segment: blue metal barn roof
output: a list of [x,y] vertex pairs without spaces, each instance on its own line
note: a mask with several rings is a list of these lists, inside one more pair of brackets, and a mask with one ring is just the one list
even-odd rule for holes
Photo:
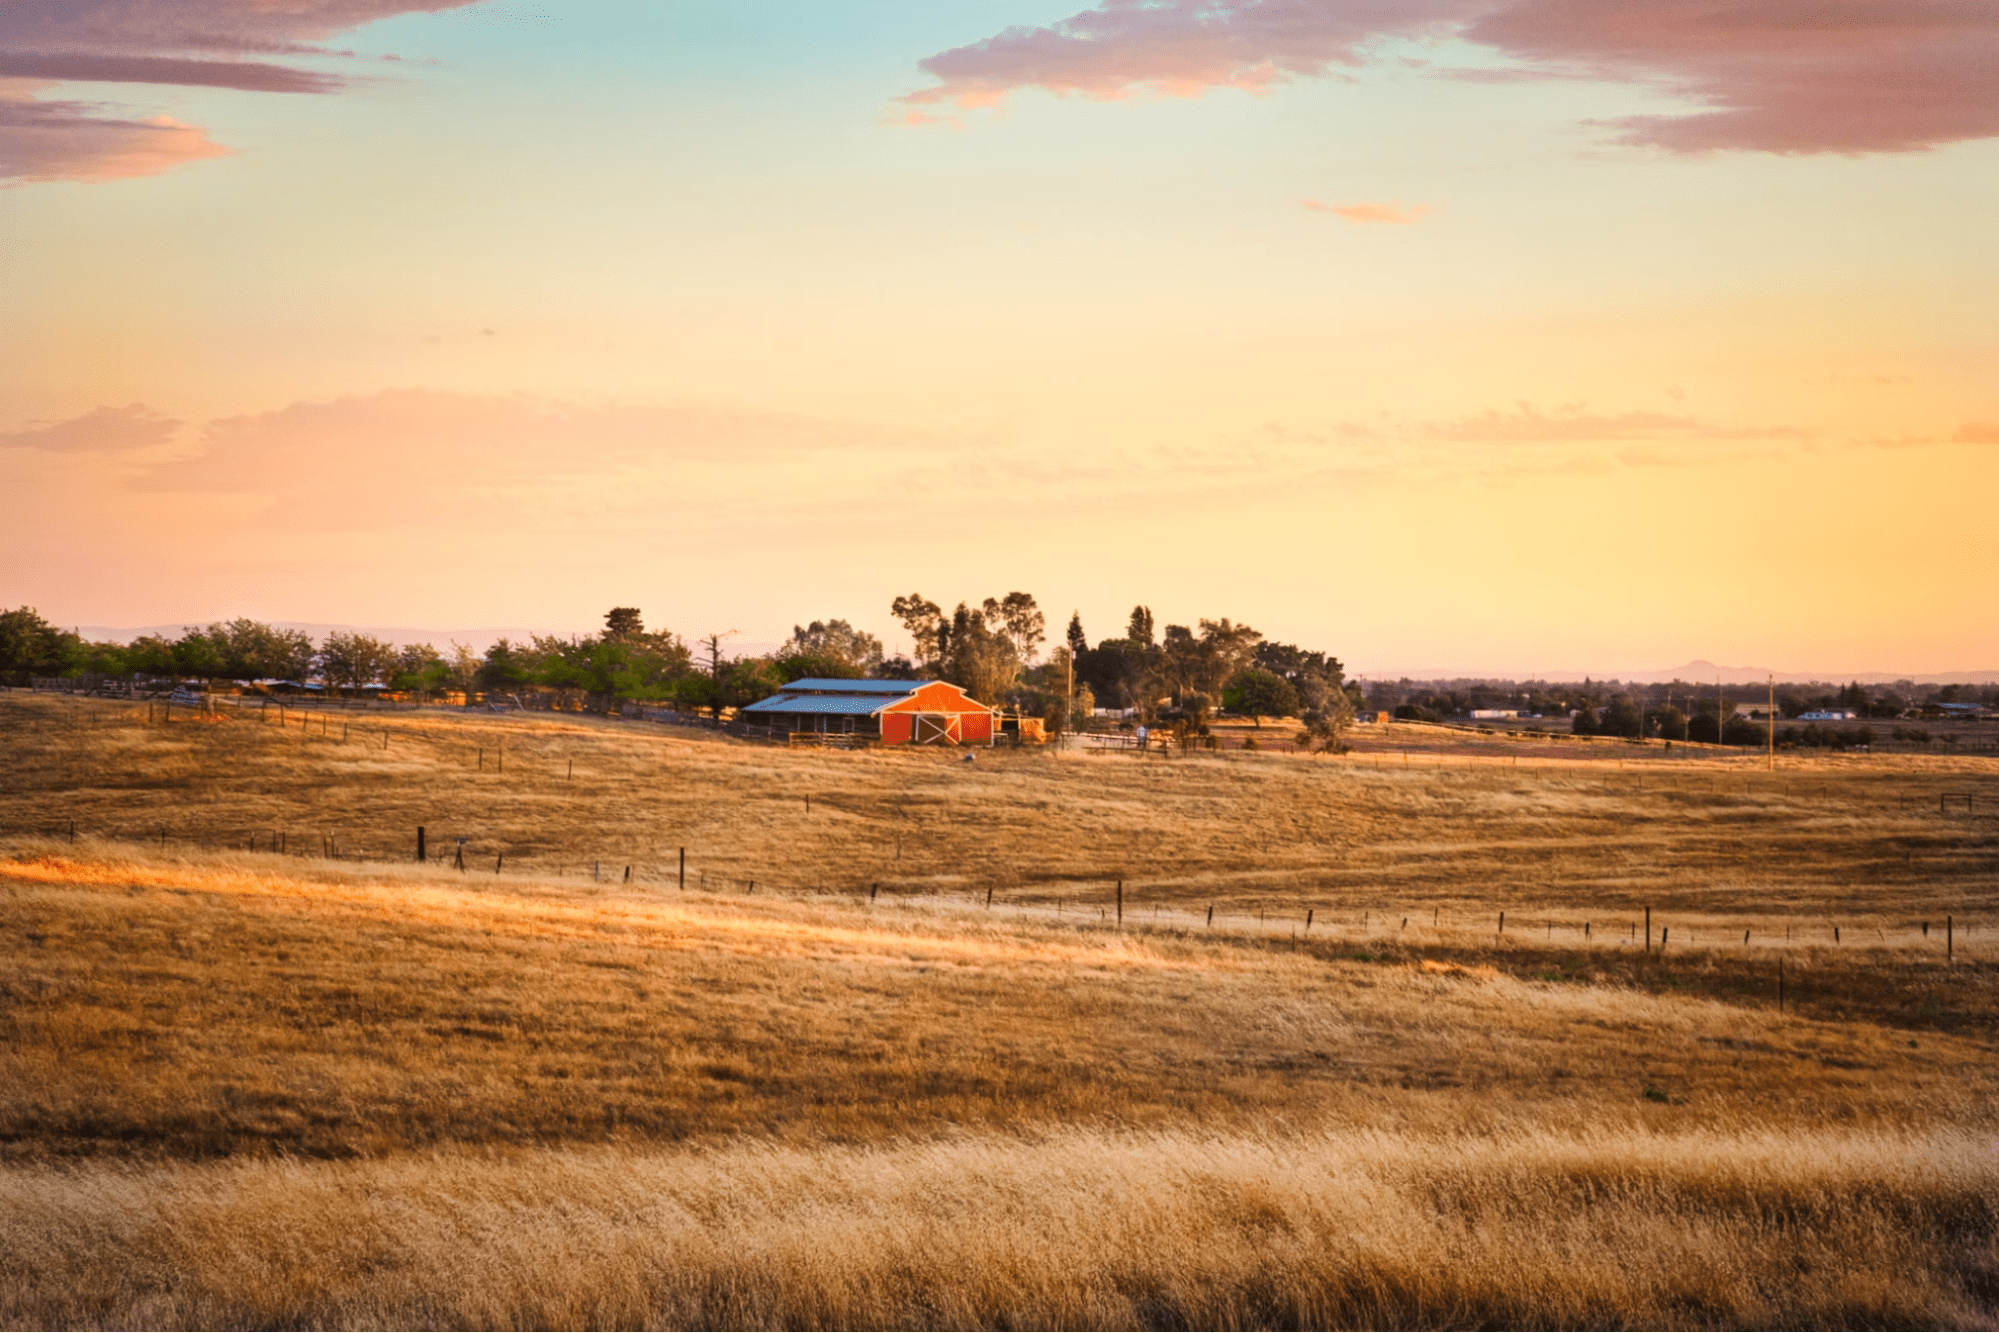
[[812,678],[803,678],[782,686],[781,693],[808,692],[839,694],[858,694],[902,696],[911,693],[932,681]]
[[744,713],[801,715],[869,715],[896,701],[896,697],[885,697],[881,694],[865,695],[802,695],[780,694],[746,706],[740,711]]

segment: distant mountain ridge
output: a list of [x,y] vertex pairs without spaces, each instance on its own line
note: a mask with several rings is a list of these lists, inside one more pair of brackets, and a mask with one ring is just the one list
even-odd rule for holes
[[1693,684],[1713,684],[1717,679],[1728,685],[1761,684],[1773,677],[1779,685],[1859,683],[1872,686],[1891,685],[1903,680],[1918,685],[1965,684],[1987,685],[1999,683],[1999,669],[1939,673],[1875,672],[1785,672],[1759,666],[1731,666],[1698,659],[1670,669],[1622,673],[1604,670],[1578,670],[1515,672],[1480,672],[1439,668],[1416,670],[1349,672],[1373,680],[1451,681],[1456,680],[1542,680],[1551,682],[1616,681],[1632,684],[1663,684],[1678,680]]

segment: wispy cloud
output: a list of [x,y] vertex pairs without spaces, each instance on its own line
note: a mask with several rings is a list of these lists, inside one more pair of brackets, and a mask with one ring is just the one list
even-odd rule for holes
[[1999,136],[1999,81],[1991,73],[1999,38],[1999,4],[1991,0],[1741,0],[1726,4],[1700,0],[1320,0],[1107,0],[1050,25],[1016,27],[919,62],[938,82],[903,99],[910,106],[988,107],[1026,88],[1112,100],[1146,92],[1190,97],[1221,87],[1262,93],[1287,80],[1327,76],[1368,63],[1370,47],[1387,39],[1453,36],[1481,45],[1516,63],[1506,69],[1442,71],[1455,78],[1585,77],[1659,87],[1705,105],[1689,113],[1627,117],[1604,123],[1618,141],[1687,153],[1726,149],[1787,153],[1915,151],[1946,143]]
[[1416,223],[1433,211],[1428,205],[1406,207],[1398,203],[1365,202],[1350,204],[1329,204],[1310,198],[1299,201],[1309,211],[1334,215],[1350,222],[1364,224],[1377,223],[1406,225]]
[[0,435],[0,449],[25,449],[64,454],[113,454],[133,452],[167,443],[178,433],[180,423],[140,403],[118,407],[103,407],[76,418],[47,424],[34,425]]
[[1965,423],[1959,427],[1952,438],[1955,443],[1999,445],[1999,423]]
[[32,85],[0,83],[0,187],[50,181],[103,181],[151,175],[228,152],[200,128],[165,117],[136,119],[120,116],[100,102],[37,99]]
[[348,87],[348,78],[270,60],[347,55],[317,44],[341,32],[398,14],[452,10],[477,0],[71,0],[5,0],[0,3],[0,78],[26,82],[0,86],[0,182],[103,181],[150,174],[228,152],[197,126],[125,112],[97,101],[43,99],[36,94],[55,82],[219,88],[255,93],[326,94]]

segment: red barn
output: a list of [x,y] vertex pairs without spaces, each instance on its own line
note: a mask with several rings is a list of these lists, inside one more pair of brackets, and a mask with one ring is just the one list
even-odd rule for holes
[[992,746],[998,729],[997,711],[972,699],[960,687],[941,681],[848,680],[811,678],[791,682],[771,697],[739,710],[744,722],[783,728],[792,732],[867,734],[886,744],[952,744]]

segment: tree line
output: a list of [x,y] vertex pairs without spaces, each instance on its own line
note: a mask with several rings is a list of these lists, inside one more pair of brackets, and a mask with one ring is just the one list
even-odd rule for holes
[[1045,652],[1047,620],[1032,594],[1013,591],[946,610],[918,592],[894,598],[889,611],[909,634],[914,654],[889,656],[878,638],[837,618],[796,625],[786,642],[769,654],[729,655],[723,634],[689,643],[670,631],[647,629],[640,608],[613,607],[598,634],[498,640],[481,655],[460,643],[395,645],[363,633],[337,630],[315,644],[308,635],[245,618],[187,629],[176,639],[148,635],[128,644],[90,642],[51,625],[31,608],[0,612],[0,681],[18,685],[37,677],[110,676],[257,682],[350,694],[379,687],[422,697],[444,692],[499,694],[549,690],[598,710],[637,700],[717,713],[752,703],[801,678],[943,679],[982,702],[1042,718],[1058,731],[1080,726],[1101,705],[1188,736],[1206,735],[1208,721],[1222,709],[1255,718],[1299,718],[1309,737],[1333,741],[1364,702],[1337,657],[1266,639],[1251,627],[1223,618],[1156,629],[1150,608],[1135,606],[1122,635],[1090,643],[1078,614],[1071,615],[1064,639]]

